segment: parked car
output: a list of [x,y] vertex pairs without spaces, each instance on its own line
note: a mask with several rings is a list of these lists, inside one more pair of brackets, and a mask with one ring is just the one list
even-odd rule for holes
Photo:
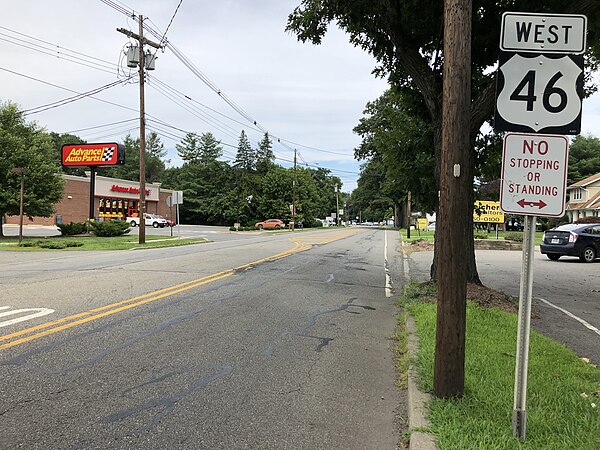
[[171,227],[175,226],[176,224],[176,222],[170,219],[166,218],[165,218],[161,215],[157,215],[157,217],[158,217],[165,220],[166,224],[166,226]]
[[545,232],[540,247],[541,253],[546,254],[549,259],[556,261],[562,256],[573,256],[578,257],[583,262],[591,263],[600,256],[600,223],[593,223],[589,224],[568,224],[560,226]]
[[259,222],[255,224],[255,228],[257,228],[261,230],[264,229],[280,229],[285,227],[285,223],[282,221],[278,219],[267,219],[267,220],[260,222]]
[[[160,216],[153,214],[146,213],[145,218],[145,226],[152,226],[155,228],[159,227],[164,228],[167,224],[166,220]],[[130,223],[131,227],[135,227],[140,225],[140,217],[126,217],[126,221]]]

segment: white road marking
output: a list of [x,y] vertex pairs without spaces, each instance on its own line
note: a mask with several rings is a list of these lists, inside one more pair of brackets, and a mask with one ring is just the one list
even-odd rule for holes
[[387,298],[391,297],[392,293],[392,283],[389,269],[388,265],[387,250],[388,245],[387,240],[387,232],[388,231],[384,230],[384,259],[385,281],[385,294]]
[[576,320],[586,327],[587,328],[597,334],[600,335],[600,330],[579,317],[564,309],[555,305],[548,301],[542,298],[537,297],[537,299],[554,308],[562,312],[568,316]]
[[[8,326],[17,323],[43,316],[53,313],[56,310],[45,308],[28,308],[24,309],[20,309],[8,311],[0,313],[0,317],[5,317],[14,315],[22,313],[32,312],[34,313],[13,319],[0,322],[0,327]],[[0,307],[0,309],[7,309],[11,307]]]

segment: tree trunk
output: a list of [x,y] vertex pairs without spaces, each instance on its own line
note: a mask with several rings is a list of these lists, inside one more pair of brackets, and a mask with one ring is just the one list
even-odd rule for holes
[[445,0],[444,13],[444,70],[442,122],[442,140],[440,174],[440,194],[439,217],[436,224],[436,232],[439,236],[438,243],[439,247],[437,268],[438,278],[438,294],[434,382],[434,394],[441,398],[460,397],[464,392],[464,372],[465,350],[467,265],[469,250],[467,243],[472,241],[472,184],[473,178],[470,141],[471,95],[471,0]]

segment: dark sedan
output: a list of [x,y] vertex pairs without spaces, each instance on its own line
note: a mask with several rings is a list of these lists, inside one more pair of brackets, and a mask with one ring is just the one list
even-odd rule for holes
[[596,258],[600,257],[600,223],[591,223],[589,224],[566,224],[545,232],[540,247],[542,254],[546,254],[549,259],[553,260],[557,260],[562,256],[573,256],[577,257],[584,262],[593,262]]

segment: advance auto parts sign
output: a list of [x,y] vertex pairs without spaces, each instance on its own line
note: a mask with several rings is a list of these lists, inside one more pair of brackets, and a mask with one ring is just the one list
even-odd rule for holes
[[118,165],[123,165],[125,161],[125,151],[124,146],[114,143],[101,143],[97,144],[88,144],[62,145],[62,152],[61,161],[63,166],[95,166]]

